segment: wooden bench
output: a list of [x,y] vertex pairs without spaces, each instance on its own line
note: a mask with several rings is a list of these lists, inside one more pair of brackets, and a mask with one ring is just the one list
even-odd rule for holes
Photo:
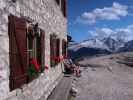
[[49,96],[47,100],[67,100],[69,95],[70,89],[71,91],[72,81],[72,77],[68,76],[64,76],[62,79],[52,92],[50,96]]

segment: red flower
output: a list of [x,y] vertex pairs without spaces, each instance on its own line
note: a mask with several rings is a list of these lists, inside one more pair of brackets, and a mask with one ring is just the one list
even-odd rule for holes
[[54,57],[54,59],[57,63],[58,60],[58,57]]
[[48,70],[48,65],[45,65],[45,69]]
[[59,57],[61,56],[57,57],[51,57],[51,61],[52,60],[56,62],[59,62],[63,60],[64,59],[63,56]]
[[30,62],[34,67],[37,72],[38,70],[39,72],[40,68],[39,64],[38,64],[36,59],[32,58]]
[[54,62],[56,58],[55,57],[51,57],[51,58]]
[[58,58],[58,62],[62,61],[61,60],[59,56]]
[[60,62],[60,57],[56,57],[56,62]]

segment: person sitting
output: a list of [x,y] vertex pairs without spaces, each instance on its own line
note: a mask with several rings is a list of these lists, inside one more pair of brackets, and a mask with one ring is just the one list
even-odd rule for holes
[[76,66],[74,69],[74,72],[75,76],[80,77],[81,75],[81,73],[80,66]]
[[65,72],[67,74],[72,74],[74,72],[73,67],[74,67],[71,59],[65,59],[63,60]]
[[67,74],[73,74],[77,76],[80,76],[81,71],[80,71],[79,67],[80,68],[79,66],[75,65],[71,59],[64,59],[63,61],[65,68],[66,75]]

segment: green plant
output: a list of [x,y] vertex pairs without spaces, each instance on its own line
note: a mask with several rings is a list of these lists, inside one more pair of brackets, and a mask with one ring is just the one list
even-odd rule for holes
[[33,65],[30,65],[28,68],[27,75],[28,73],[29,78],[35,77],[35,78],[39,76],[39,74],[35,69]]

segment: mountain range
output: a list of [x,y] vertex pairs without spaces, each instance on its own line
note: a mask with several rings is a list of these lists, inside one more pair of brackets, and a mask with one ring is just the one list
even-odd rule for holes
[[78,43],[74,42],[69,44],[69,49],[68,47],[69,55],[71,55],[72,58],[78,58],[87,56],[91,56],[102,55],[116,53],[122,52],[133,51],[133,40],[127,41],[126,41],[123,39],[118,39],[117,37],[117,39],[110,36],[108,37],[100,38],[96,37],[87,39],[82,41],[83,42]]

